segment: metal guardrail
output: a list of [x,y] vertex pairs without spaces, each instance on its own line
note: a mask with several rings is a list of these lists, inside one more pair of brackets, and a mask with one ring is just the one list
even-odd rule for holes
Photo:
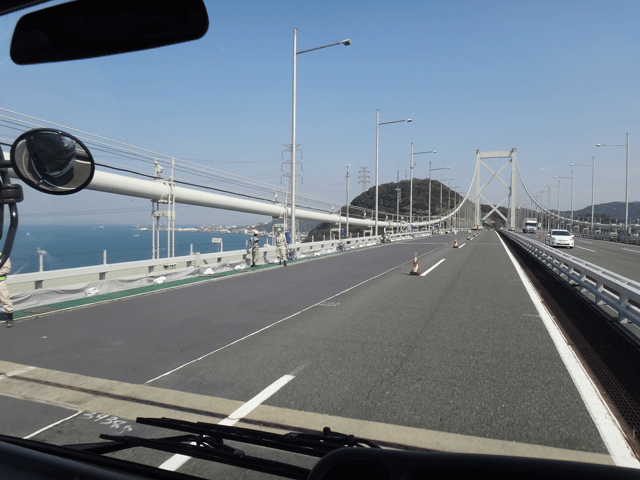
[[[51,288],[72,285],[101,280],[119,279],[146,276],[159,276],[169,271],[173,271],[184,268],[211,265],[218,263],[243,261],[250,258],[250,253],[243,249],[234,251],[209,253],[203,254],[196,252],[192,255],[109,264],[101,264],[92,266],[10,275],[6,278],[12,294],[31,291],[43,288]],[[294,248],[298,252],[302,253],[313,250],[331,248],[342,246],[341,250],[345,251],[355,247],[365,246],[372,242],[379,243],[380,237],[369,237],[362,237],[338,240],[328,240],[296,244]],[[414,234],[408,233],[393,234],[389,235],[394,241],[411,239],[421,235],[427,235],[426,231]],[[259,247],[261,258],[266,254],[275,254],[276,246]]]
[[[166,272],[188,267],[205,266],[211,264],[244,260],[250,257],[245,249],[226,252],[217,252],[202,254],[195,251],[193,255],[108,264],[48,271],[11,275],[6,278],[12,292],[16,293],[30,291],[38,289],[65,286],[100,280],[106,280],[139,276],[144,275],[161,275]],[[300,252],[321,248],[332,248],[340,244],[340,240],[329,240],[315,242],[296,244],[296,250]],[[354,244],[370,242],[373,237],[363,237],[349,240],[349,244]],[[275,252],[276,246],[260,247],[261,255]]]
[[638,236],[621,235],[599,234],[577,233],[576,232],[575,236],[581,238],[591,239],[605,241],[609,241],[613,242],[629,244],[634,245],[640,245],[640,237]]
[[579,286],[581,293],[587,298],[591,295],[594,302],[599,308],[608,307],[617,313],[619,323],[633,323],[640,328],[640,283],[621,276],[592,263],[580,259],[535,240],[502,229],[503,234],[516,242],[535,258],[551,269],[570,284]]

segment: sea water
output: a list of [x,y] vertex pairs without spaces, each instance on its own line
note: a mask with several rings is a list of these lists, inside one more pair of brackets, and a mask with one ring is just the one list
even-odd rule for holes
[[[41,225],[21,224],[18,228],[11,255],[12,274],[39,272],[40,253],[43,252],[43,266],[45,271],[103,264],[103,251],[107,250],[107,263],[116,263],[152,259],[152,232],[148,230],[135,230],[135,226],[115,225]],[[175,256],[189,255],[191,244],[194,252],[207,253],[218,252],[219,245],[212,243],[212,238],[222,238],[224,251],[243,250],[250,235],[223,233],[175,231]],[[167,231],[160,231],[160,258],[167,258]],[[6,237],[7,224],[5,230],[0,246],[4,244]]]

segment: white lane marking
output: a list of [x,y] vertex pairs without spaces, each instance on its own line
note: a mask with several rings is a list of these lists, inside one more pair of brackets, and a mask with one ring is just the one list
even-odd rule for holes
[[457,248],[461,249],[462,248],[467,244],[465,243],[463,244]]
[[635,253],[640,253],[640,250],[636,250],[624,248],[622,248],[622,250],[629,251]]
[[23,437],[23,439],[29,439],[57,425],[73,418],[83,412],[83,410],[78,410],[77,412],[70,416],[53,423],[45,427],[38,430],[27,436]]
[[[275,382],[266,388],[227,417],[218,423],[220,425],[232,426],[244,417],[288,383],[296,377],[290,375],[285,375]],[[179,454],[175,454],[158,467],[161,469],[175,471],[187,462],[191,457]],[[190,444],[195,445],[195,441]]]
[[[419,276],[425,276],[433,270],[439,265],[446,260],[444,259],[442,259],[426,271]],[[460,246],[459,248],[461,248]]]
[[[231,346],[259,333],[276,325],[292,318],[334,298],[340,295],[358,287],[407,264],[410,260],[370,278],[360,283],[346,289],[336,294],[318,302],[295,313],[279,320],[275,322],[219,348],[200,357],[190,361],[174,369],[145,382],[143,384],[148,384],[163,377],[175,372],[180,369],[191,364],[201,360],[226,348]],[[420,258],[439,249],[435,249],[417,257]]]
[[37,368],[32,366],[28,366],[5,374],[0,374],[0,380],[24,373],[28,371],[30,371],[35,369]]
[[575,245],[575,248],[579,248],[585,250],[595,253],[597,252],[594,250],[589,249],[584,247],[582,247]]
[[522,282],[545,326],[586,407],[598,430],[615,464],[623,467],[640,468],[640,464],[629,447],[617,421],[608,408],[601,396],[572,349],[568,346],[564,337],[543,304],[537,292],[520,266],[507,247],[502,239],[500,239]]

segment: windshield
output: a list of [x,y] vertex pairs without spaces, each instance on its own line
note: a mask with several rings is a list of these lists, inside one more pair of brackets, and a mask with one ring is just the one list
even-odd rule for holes
[[[631,139],[630,172],[626,171],[629,139],[638,133],[636,99],[640,97],[637,30],[640,6],[637,2],[490,2],[206,2],[210,28],[200,39],[153,49],[87,59],[17,66],[10,57],[13,30],[22,15],[64,2],[57,1],[0,16],[0,146],[7,161],[18,136],[38,127],[65,132],[53,161],[37,142],[24,142],[13,150],[59,184],[90,152],[96,169],[88,187],[72,195],[52,195],[29,187],[10,170],[10,183],[24,188],[9,270],[0,270],[0,295],[5,281],[13,305],[0,310],[0,433],[57,445],[97,443],[100,435],[177,436],[169,427],[135,423],[138,417],[171,418],[279,432],[322,432],[323,428],[406,449],[525,456],[638,467],[631,434],[622,433],[609,413],[603,427],[582,385],[593,383],[554,322],[560,314],[546,316],[524,275],[507,240],[524,237],[550,251],[577,257],[637,282],[640,169]],[[109,455],[206,478],[244,475],[233,467],[141,448]],[[311,468],[318,459],[294,459],[301,468]],[[253,445],[242,450],[261,457],[265,447]],[[618,244],[609,240],[613,231],[630,241]],[[3,241],[9,236],[10,216],[5,213]],[[549,239],[575,235],[575,245]]]

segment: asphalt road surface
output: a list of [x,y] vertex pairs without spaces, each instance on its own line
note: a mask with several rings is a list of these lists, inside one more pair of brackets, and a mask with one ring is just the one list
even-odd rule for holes
[[[604,441],[504,247],[495,232],[485,232],[471,240],[459,234],[459,248],[452,248],[453,236],[445,235],[360,249],[313,260],[290,263],[288,267],[273,267],[29,319],[0,332],[0,432],[57,444],[95,442],[100,433],[156,436],[167,432],[134,423],[137,416],[182,418],[186,420],[255,426],[258,421],[283,428],[330,429],[375,440],[438,450],[562,458],[609,464],[613,462]],[[193,459],[183,462],[166,453],[140,449],[115,455],[196,475],[222,474],[247,478],[242,471]],[[259,447],[242,447],[246,452],[288,459],[293,455],[268,453]],[[414,254],[418,254],[422,276],[409,275]],[[295,458],[299,464],[310,467],[316,460]]]

